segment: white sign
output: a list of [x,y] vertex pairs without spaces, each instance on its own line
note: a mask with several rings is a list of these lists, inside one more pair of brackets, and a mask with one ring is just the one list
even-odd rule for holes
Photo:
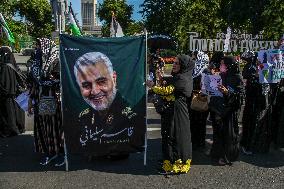
[[212,96],[218,96],[222,97],[223,95],[219,90],[218,88],[221,84],[222,86],[222,80],[220,75],[212,75],[202,74],[202,89],[201,87],[202,93]]
[[[254,51],[258,51],[262,49],[273,49],[277,47],[278,41],[263,41],[261,36],[254,37],[253,38],[251,34],[231,34],[230,39],[228,43],[228,48],[227,52],[236,52],[238,51],[243,52],[247,50]],[[215,39],[200,39],[198,33],[194,32],[189,32],[189,49],[190,51],[201,50],[207,52],[220,51],[224,51],[224,47],[226,43],[225,41],[226,39],[226,34],[217,34],[217,38]]]
[[258,54],[258,58],[261,64],[259,66],[259,82],[262,83],[276,83],[280,82],[281,79],[284,78],[284,50],[276,49],[269,49],[271,50],[261,51]]

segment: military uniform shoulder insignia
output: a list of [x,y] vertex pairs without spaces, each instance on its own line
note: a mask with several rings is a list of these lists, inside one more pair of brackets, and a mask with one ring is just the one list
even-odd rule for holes
[[79,114],[79,118],[80,118],[84,115],[88,114],[90,111],[90,109],[88,108],[84,110]]
[[122,115],[124,115],[129,119],[130,119],[135,116],[138,115],[134,112],[133,111],[130,107],[127,107],[122,110]]

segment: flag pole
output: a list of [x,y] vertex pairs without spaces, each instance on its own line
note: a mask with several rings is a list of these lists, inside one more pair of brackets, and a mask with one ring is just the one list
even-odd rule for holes
[[[63,142],[64,152],[64,157],[65,167],[65,171],[69,172],[69,167],[68,156],[66,143],[65,136],[64,132],[62,133],[62,137],[64,144]],[[61,116],[62,114],[61,118],[62,126],[63,127],[64,122],[63,115],[64,117],[63,110],[64,110],[63,107],[62,94],[63,90],[62,85],[62,72],[60,68],[60,97],[61,99],[60,98],[61,106]],[[59,58],[60,56],[61,52],[60,52],[61,50],[60,45],[59,46]],[[60,67],[62,67],[61,61],[60,58],[59,59]],[[59,44],[60,44],[60,36],[59,38]],[[60,28],[59,33],[61,30]]]
[[147,136],[148,120],[147,106],[148,100],[148,89],[146,84],[148,72],[147,65],[147,52],[148,54],[147,50],[148,46],[147,48],[147,40],[148,36],[146,28],[144,29],[145,39],[146,37],[145,42],[146,46],[145,53],[145,80],[146,96],[146,121],[145,119],[146,124],[145,141],[144,158],[144,166],[148,165],[147,164]]
[[76,18],[72,7],[72,3],[70,1],[69,10],[68,14],[70,14],[71,11],[71,13],[74,17],[74,19],[79,29],[81,34],[83,35],[82,29],[80,27],[79,23],[78,23]]

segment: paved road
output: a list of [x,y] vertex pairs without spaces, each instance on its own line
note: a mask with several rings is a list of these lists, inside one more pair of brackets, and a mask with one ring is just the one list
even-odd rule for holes
[[[6,139],[0,138],[0,189],[36,188],[66,188],[70,189],[85,188],[135,188],[139,189],[146,188],[245,188],[284,188],[284,153],[273,150],[268,154],[257,154],[253,156],[247,156],[241,155],[239,161],[235,163],[231,167],[227,166],[221,167],[212,165],[209,157],[205,155],[204,151],[209,150],[212,136],[212,130],[209,124],[207,128],[207,149],[203,150],[194,151],[193,158],[192,168],[189,174],[176,176],[171,176],[168,178],[158,174],[156,170],[157,164],[157,160],[161,158],[160,131],[160,120],[151,104],[148,105],[148,137],[147,166],[143,166],[143,154],[132,154],[128,160],[117,161],[99,160],[93,160],[89,162],[86,157],[75,155],[69,156],[70,172],[65,172],[63,167],[58,168],[51,164],[47,166],[40,166],[38,162],[41,157],[33,152],[33,137],[31,132],[12,138]],[[25,61],[25,57],[18,56],[21,61]]]
[[[75,188],[132,188],[209,188],[284,188],[284,153],[276,151],[272,151],[268,154],[259,154],[252,156],[240,156],[240,160],[230,167],[229,166],[221,167],[211,165],[209,157],[205,155],[204,151],[195,151],[193,155],[193,163],[192,168],[189,174],[176,176],[171,176],[168,178],[158,174],[156,170],[157,164],[157,160],[161,158],[160,143],[160,119],[149,103],[148,113],[149,117],[148,138],[147,166],[143,166],[143,154],[132,154],[128,160],[117,161],[99,160],[93,160],[88,162],[86,157],[75,155],[69,156],[70,172],[65,172],[63,167],[57,168],[51,164],[48,166],[40,166],[38,162],[40,158],[38,154],[33,153],[33,137],[31,133],[27,133],[23,135],[8,139],[0,139],[0,189],[25,188]],[[208,149],[212,132],[209,125],[207,130],[208,136]]]

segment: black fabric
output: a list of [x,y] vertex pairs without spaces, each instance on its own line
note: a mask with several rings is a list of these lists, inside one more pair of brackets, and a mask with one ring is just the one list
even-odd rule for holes
[[173,110],[173,102],[165,101],[167,100],[163,99],[160,95],[154,95],[153,103],[155,108],[156,112],[160,114],[163,114],[167,112],[172,112]]
[[180,70],[179,73],[172,73],[173,75],[173,80],[175,88],[175,95],[178,96],[183,96],[190,97],[192,92],[193,86],[192,76],[192,72],[194,68],[195,63],[194,62],[188,55],[179,55],[178,57],[180,66]]
[[[41,153],[45,154],[46,156],[50,156],[64,152],[63,151],[62,128],[61,105],[59,100],[56,95],[59,89],[59,86],[47,87],[42,87],[42,92],[40,95],[40,86],[34,81],[32,92],[32,96],[35,103],[34,106],[34,131],[35,147],[35,151]],[[49,95],[50,89],[53,96],[57,99],[56,114],[54,115],[39,115],[39,111],[38,108],[40,96],[42,95],[46,96]]]
[[192,159],[192,145],[191,138],[190,123],[188,109],[186,100],[188,100],[184,97],[179,97],[179,98],[175,100],[174,107],[174,113],[172,125],[170,129],[170,145],[169,156],[172,163],[177,160],[180,159],[184,162],[189,159]]
[[242,135],[241,144],[245,149],[250,151],[253,150],[252,147],[253,140],[255,133],[256,125],[258,124],[259,120],[259,116],[261,112],[265,109],[266,103],[265,95],[262,94],[262,85],[259,83],[257,75],[257,69],[255,65],[251,61],[244,66],[243,72],[243,76],[245,80],[246,78],[245,97],[246,95],[245,101],[245,105],[243,113],[242,124]]
[[[188,99],[188,109],[190,109],[189,113],[190,115],[190,126],[191,130],[192,142],[193,149],[200,147],[202,147],[205,145],[206,131],[207,117],[209,113],[209,111],[203,112],[198,112],[191,109],[190,110],[191,100],[192,97]],[[200,91],[201,89],[201,75],[199,76],[194,78],[193,81],[193,90]],[[203,71],[207,72],[207,68]]]
[[180,158],[184,164],[188,159],[192,159],[192,150],[191,135],[189,114],[188,105],[188,99],[191,95],[192,89],[192,71],[194,67],[194,63],[189,57],[185,55],[181,55],[180,59],[181,69],[179,73],[175,74],[172,73],[173,77],[164,78],[167,82],[167,84],[173,84],[175,89],[174,93],[175,99],[172,111],[168,111],[165,113],[161,114],[161,126],[162,142],[162,146],[163,158],[173,163]]
[[16,71],[7,64],[11,64],[16,67],[15,59],[11,51],[7,48],[2,47],[0,50],[0,107],[0,136],[5,137],[14,136],[24,131],[24,121],[23,116],[24,112],[20,110],[14,99],[16,96],[18,89],[18,83]]
[[163,159],[165,160],[169,160],[173,159],[172,154],[172,147],[171,147],[173,144],[173,137],[171,133],[171,127],[173,124],[173,109],[170,113],[170,111],[164,112],[161,115],[161,133],[162,145],[162,149]]
[[221,73],[222,83],[229,91],[229,93],[221,98],[220,103],[224,105],[225,111],[224,115],[219,115],[213,111],[211,111],[212,116],[213,136],[213,143],[211,151],[211,157],[217,160],[221,158],[231,162],[237,160],[239,153],[239,136],[238,119],[238,115],[242,102],[243,85],[241,76],[240,76],[237,63],[235,61],[232,57],[224,57],[224,62],[228,69],[227,73]]
[[230,114],[225,118],[221,118],[213,112],[211,112],[212,121],[213,133],[213,142],[211,150],[211,156],[213,160],[217,160],[221,158],[231,162],[237,160],[239,155],[240,148],[239,147],[239,138],[238,117],[237,112],[232,112],[234,113]]
[[275,130],[276,130],[276,141],[277,147],[282,148],[284,148],[284,92],[280,91],[279,91],[277,104],[278,106],[277,112],[277,116],[278,118],[276,122],[277,122],[277,126]]
[[[46,48],[42,47],[42,43],[41,45],[42,49],[38,46],[35,51],[35,54],[31,56],[30,61],[29,59],[30,64],[27,82],[29,82],[30,92],[30,96],[35,103],[33,107],[34,113],[34,133],[35,147],[35,151],[43,154],[47,156],[52,156],[56,154],[63,153],[63,143],[62,118],[62,114],[60,98],[59,74],[52,75],[56,77],[51,77],[50,73],[58,72],[55,66],[48,70],[49,71],[47,75],[43,75],[43,54],[47,56]],[[39,101],[42,96],[48,96],[51,94],[56,100],[56,115],[39,115]]]

